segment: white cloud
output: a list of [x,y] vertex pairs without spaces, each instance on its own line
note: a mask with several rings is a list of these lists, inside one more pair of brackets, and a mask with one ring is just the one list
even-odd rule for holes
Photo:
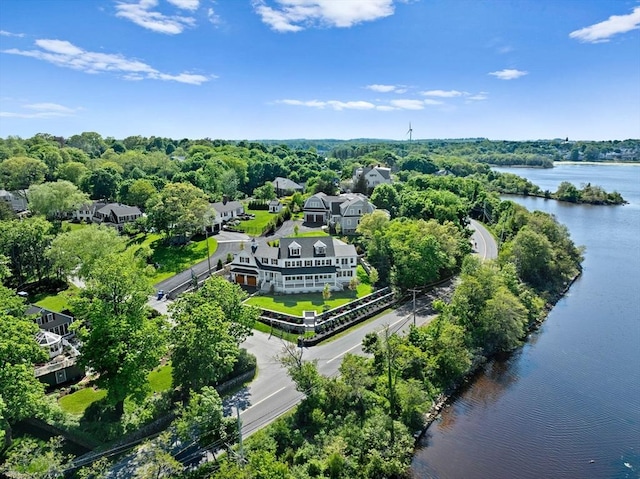
[[222,22],[222,21],[221,17],[217,14],[215,12],[213,8],[209,8],[207,11],[207,17],[210,23],[216,26],[219,26]]
[[420,100],[412,99],[399,99],[388,102],[393,106],[400,109],[413,110],[420,110],[424,109],[424,105],[425,105],[424,101]]
[[268,4],[267,0],[253,0],[253,5],[256,12],[261,17],[262,21],[278,32],[296,32],[309,27],[337,27],[346,28],[363,22],[376,20],[394,14],[394,0],[271,0],[272,6]]
[[489,74],[501,80],[510,80],[519,78],[528,74],[528,72],[515,69],[504,69],[499,71],[491,72]]
[[82,108],[71,108],[55,103],[35,103],[33,104],[26,104],[21,107],[28,111],[18,112],[0,111],[0,117],[30,119],[40,119],[55,118],[72,116]]
[[640,28],[640,6],[636,6],[630,14],[624,15],[612,15],[606,20],[596,24],[571,32],[568,36],[582,42],[593,43],[608,42],[609,38],[617,34],[628,32]]
[[200,0],[167,0],[169,3],[181,9],[193,11],[196,10],[199,6]]
[[[121,2],[116,5],[116,16],[127,19],[144,28],[160,33],[172,35],[182,33],[184,29],[194,25],[196,20],[192,17],[186,17],[178,15],[166,15],[160,12],[151,10],[158,6],[158,0],[138,0],[138,3],[125,3]],[[171,0],[171,3],[182,8],[193,10],[193,6],[198,7],[198,0]]]
[[366,88],[373,91],[384,93],[388,92],[392,92],[396,90],[396,86],[394,85],[372,84],[373,85],[368,85],[364,88]]
[[423,102],[424,104],[431,105],[440,105],[444,103],[441,101],[430,99],[424,99]]
[[284,99],[277,102],[289,105],[311,107],[320,109],[329,108],[339,111],[346,109],[352,109],[363,110],[374,109],[375,105],[369,102],[363,101],[348,101],[346,102],[334,100],[325,101],[313,100],[305,101],[290,99]]
[[483,101],[488,99],[488,93],[486,92],[480,92],[480,93],[466,97],[466,100],[471,101]]
[[455,90],[431,90],[427,91],[424,91],[420,93],[425,96],[430,96],[444,98],[449,98],[458,97],[463,95],[467,95],[467,93]]
[[25,35],[21,33],[14,33],[3,30],[0,30],[0,36],[15,37],[24,37]]
[[102,73],[109,72],[119,74],[124,78],[130,80],[153,79],[199,85],[216,76],[206,76],[184,72],[176,75],[160,72],[146,63],[136,60],[127,58],[120,54],[109,54],[85,51],[67,41],[46,39],[40,39],[35,42],[40,49],[29,50],[9,49],[2,52],[19,55],[46,61],[55,65],[82,71],[86,73]]

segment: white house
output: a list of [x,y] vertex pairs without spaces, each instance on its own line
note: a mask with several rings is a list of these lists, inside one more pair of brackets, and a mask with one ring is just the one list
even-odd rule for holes
[[364,175],[367,188],[371,189],[380,184],[392,182],[391,175],[391,169],[387,167],[376,166],[374,167],[370,167],[356,168],[353,177],[353,184],[356,184],[362,175]]
[[132,222],[143,215],[139,207],[125,205],[118,203],[110,203],[98,208],[96,207],[94,215],[92,219],[93,222],[115,227],[119,230],[121,230],[125,223]]
[[269,209],[269,213],[274,213],[276,214],[282,211],[283,206],[282,203],[277,199],[275,199],[270,201],[268,205]]
[[9,204],[15,213],[21,213],[26,211],[28,207],[28,203],[23,192],[10,192],[4,189],[0,189],[0,201],[4,201]]
[[342,194],[338,196],[329,196],[323,193],[317,193],[306,200],[303,208],[304,218],[304,222],[312,224],[325,224],[334,229],[339,226],[340,232],[344,234],[353,234],[355,231],[363,215],[371,213],[375,210],[375,206],[370,202],[366,196],[358,193],[354,193]]
[[244,207],[242,203],[238,201],[226,201],[209,204],[213,211],[213,214],[211,220],[211,231],[215,232],[220,230],[223,224],[245,213]]
[[231,264],[231,277],[234,282],[244,285],[255,286],[264,291],[273,291],[283,293],[321,292],[328,283],[331,290],[343,290],[356,275],[357,261],[357,253],[355,247],[332,237],[318,237],[281,238],[278,247],[253,241],[251,247],[236,253]]

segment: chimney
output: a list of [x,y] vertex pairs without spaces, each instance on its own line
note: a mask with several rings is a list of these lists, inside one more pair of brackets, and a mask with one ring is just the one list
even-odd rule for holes
[[228,201],[228,197],[227,195],[223,195],[222,202],[223,205],[226,205]]

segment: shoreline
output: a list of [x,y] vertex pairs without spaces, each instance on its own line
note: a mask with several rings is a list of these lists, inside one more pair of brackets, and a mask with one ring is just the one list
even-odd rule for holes
[[[495,355],[489,358],[482,358],[476,362],[458,383],[452,385],[447,391],[442,393],[437,396],[430,409],[424,413],[425,424],[419,433],[414,434],[414,456],[417,451],[420,442],[430,427],[438,418],[443,409],[449,406],[467,387],[471,385],[474,379],[481,371],[484,366],[498,357]],[[533,332],[538,330],[546,320],[549,314],[558,302],[567,294],[571,287],[582,274],[582,267],[578,272],[565,286],[560,292],[552,296],[545,306],[541,319],[529,324],[525,338],[527,340],[529,335]],[[523,341],[522,345],[510,352],[503,354],[506,358],[522,346],[526,341]]]

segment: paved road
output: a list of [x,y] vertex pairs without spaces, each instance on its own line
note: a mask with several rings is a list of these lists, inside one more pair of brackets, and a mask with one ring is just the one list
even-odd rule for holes
[[[224,401],[225,415],[231,416],[236,414],[237,406],[241,411],[243,436],[247,436],[268,424],[292,408],[303,398],[303,394],[295,390],[295,386],[276,357],[282,353],[285,344],[279,337],[255,331],[252,335],[241,345],[257,357],[258,375],[249,385]],[[393,332],[405,332],[414,321],[414,302],[410,300],[403,305],[378,318],[353,329],[335,339],[311,348],[304,348],[303,360],[317,360],[319,371],[326,376],[337,375],[344,355],[348,353],[362,354],[362,340],[368,332],[377,331],[380,335],[387,326]],[[497,257],[497,244],[489,232],[478,222],[471,220],[471,227],[474,231],[471,239],[474,243],[474,250],[482,259],[492,259]],[[433,294],[416,298],[415,317],[415,325],[425,325],[435,317],[431,312],[430,305],[434,298],[451,290],[452,286],[449,282]],[[222,233],[219,240],[219,248],[214,257],[227,252],[220,252],[220,246],[227,244],[229,248],[222,251],[228,251],[239,247],[240,242],[249,240],[247,236],[239,237],[232,233]],[[293,233],[294,223],[290,222],[269,239],[285,236]],[[162,312],[170,301],[151,299],[149,304]],[[193,268],[203,268],[206,272],[207,262],[205,261]],[[188,271],[186,281],[191,277]]]

